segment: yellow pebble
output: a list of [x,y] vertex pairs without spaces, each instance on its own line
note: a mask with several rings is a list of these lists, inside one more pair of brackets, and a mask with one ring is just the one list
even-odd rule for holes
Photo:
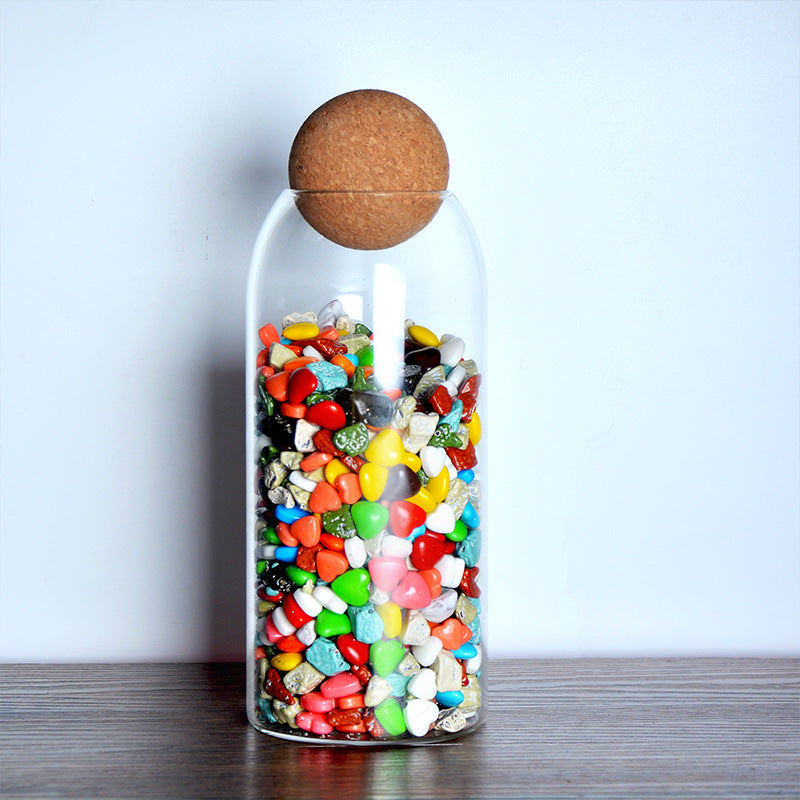
[[374,607],[384,624],[384,636],[393,639],[398,637],[402,631],[403,623],[402,612],[399,606],[393,602],[389,601]]
[[270,662],[271,666],[280,671],[287,672],[295,668],[302,662],[303,658],[302,654],[286,652],[275,655]]
[[481,422],[478,414],[475,410],[472,415],[472,418],[464,424],[468,431],[470,441],[473,445],[477,445],[481,438],[481,431],[482,433]]
[[427,514],[432,512],[436,508],[437,504],[429,491],[423,486],[417,493],[408,499],[408,502],[412,502],[422,508]]
[[425,487],[437,504],[443,502],[447,496],[450,488],[450,474],[448,469],[445,465],[438,475],[430,479],[426,487]]
[[319,332],[318,326],[309,322],[298,322],[290,325],[283,330],[282,334],[285,338],[293,341],[298,340],[312,339],[318,336]]
[[325,465],[324,472],[325,480],[332,485],[334,484],[336,479],[339,475],[346,474],[350,472],[349,468],[342,463],[339,459],[333,459]]
[[404,451],[402,455],[400,463],[401,463],[409,467],[413,472],[417,473],[422,467],[420,458],[415,454],[405,451]]
[[388,469],[380,464],[368,462],[361,467],[358,473],[360,486],[364,499],[374,502],[379,499],[386,485],[388,474]]
[[408,329],[408,335],[416,342],[420,345],[438,347],[439,343],[438,337],[431,330],[419,325],[411,325]]
[[386,467],[395,466],[401,462],[405,450],[400,436],[397,431],[387,428],[378,433],[365,450],[364,458],[373,463]]

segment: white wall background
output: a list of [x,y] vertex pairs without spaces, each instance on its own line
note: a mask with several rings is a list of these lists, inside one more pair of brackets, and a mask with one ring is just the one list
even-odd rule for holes
[[451,186],[469,212],[482,241],[490,286],[492,489],[490,636],[495,655],[694,654],[800,653],[800,526],[798,518],[799,233],[798,120],[800,6],[795,2],[214,2],[86,2],[3,2],[0,8],[0,147],[2,192],[2,517],[0,529],[0,659],[11,660],[237,659],[244,653],[243,318],[246,268],[259,224],[285,182],[286,158],[296,129],[313,109],[339,92],[366,87],[391,89],[421,104],[442,129],[452,158]]

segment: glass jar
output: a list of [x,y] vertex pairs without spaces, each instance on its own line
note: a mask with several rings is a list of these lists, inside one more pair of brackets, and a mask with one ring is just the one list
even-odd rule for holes
[[[260,731],[286,739],[360,745],[438,742],[475,730],[485,717],[485,645],[486,593],[480,541],[485,530],[485,444],[481,436],[486,374],[486,289],[480,249],[469,221],[453,193],[321,193],[284,190],[267,217],[254,250],[248,286],[247,315],[247,709],[250,722]],[[310,203],[353,208],[368,203],[428,204],[434,218],[410,239],[382,250],[350,250],[320,235],[303,217]]]

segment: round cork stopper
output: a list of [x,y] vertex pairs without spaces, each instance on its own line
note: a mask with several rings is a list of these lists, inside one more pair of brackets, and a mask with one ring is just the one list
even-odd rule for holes
[[298,208],[309,224],[325,237],[345,247],[363,250],[383,249],[403,242],[424,228],[434,216],[441,202],[438,193],[448,188],[449,164],[446,147],[439,131],[428,115],[412,102],[394,93],[378,90],[358,90],[332,98],[311,114],[297,133],[289,156],[289,184],[292,189],[305,191],[297,199]]

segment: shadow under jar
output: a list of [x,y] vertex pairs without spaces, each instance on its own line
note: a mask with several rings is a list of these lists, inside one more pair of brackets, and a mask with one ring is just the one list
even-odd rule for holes
[[[322,193],[285,190],[267,216],[253,254],[247,298],[247,708],[250,721],[260,731],[286,739],[357,745],[430,743],[451,739],[478,728],[486,714],[486,590],[482,541],[487,535],[485,440],[481,433],[486,381],[486,286],[480,250],[467,216],[451,192]],[[401,243],[381,250],[355,250],[336,244],[307,223],[308,208],[335,215],[411,206],[429,207],[432,221]]]

